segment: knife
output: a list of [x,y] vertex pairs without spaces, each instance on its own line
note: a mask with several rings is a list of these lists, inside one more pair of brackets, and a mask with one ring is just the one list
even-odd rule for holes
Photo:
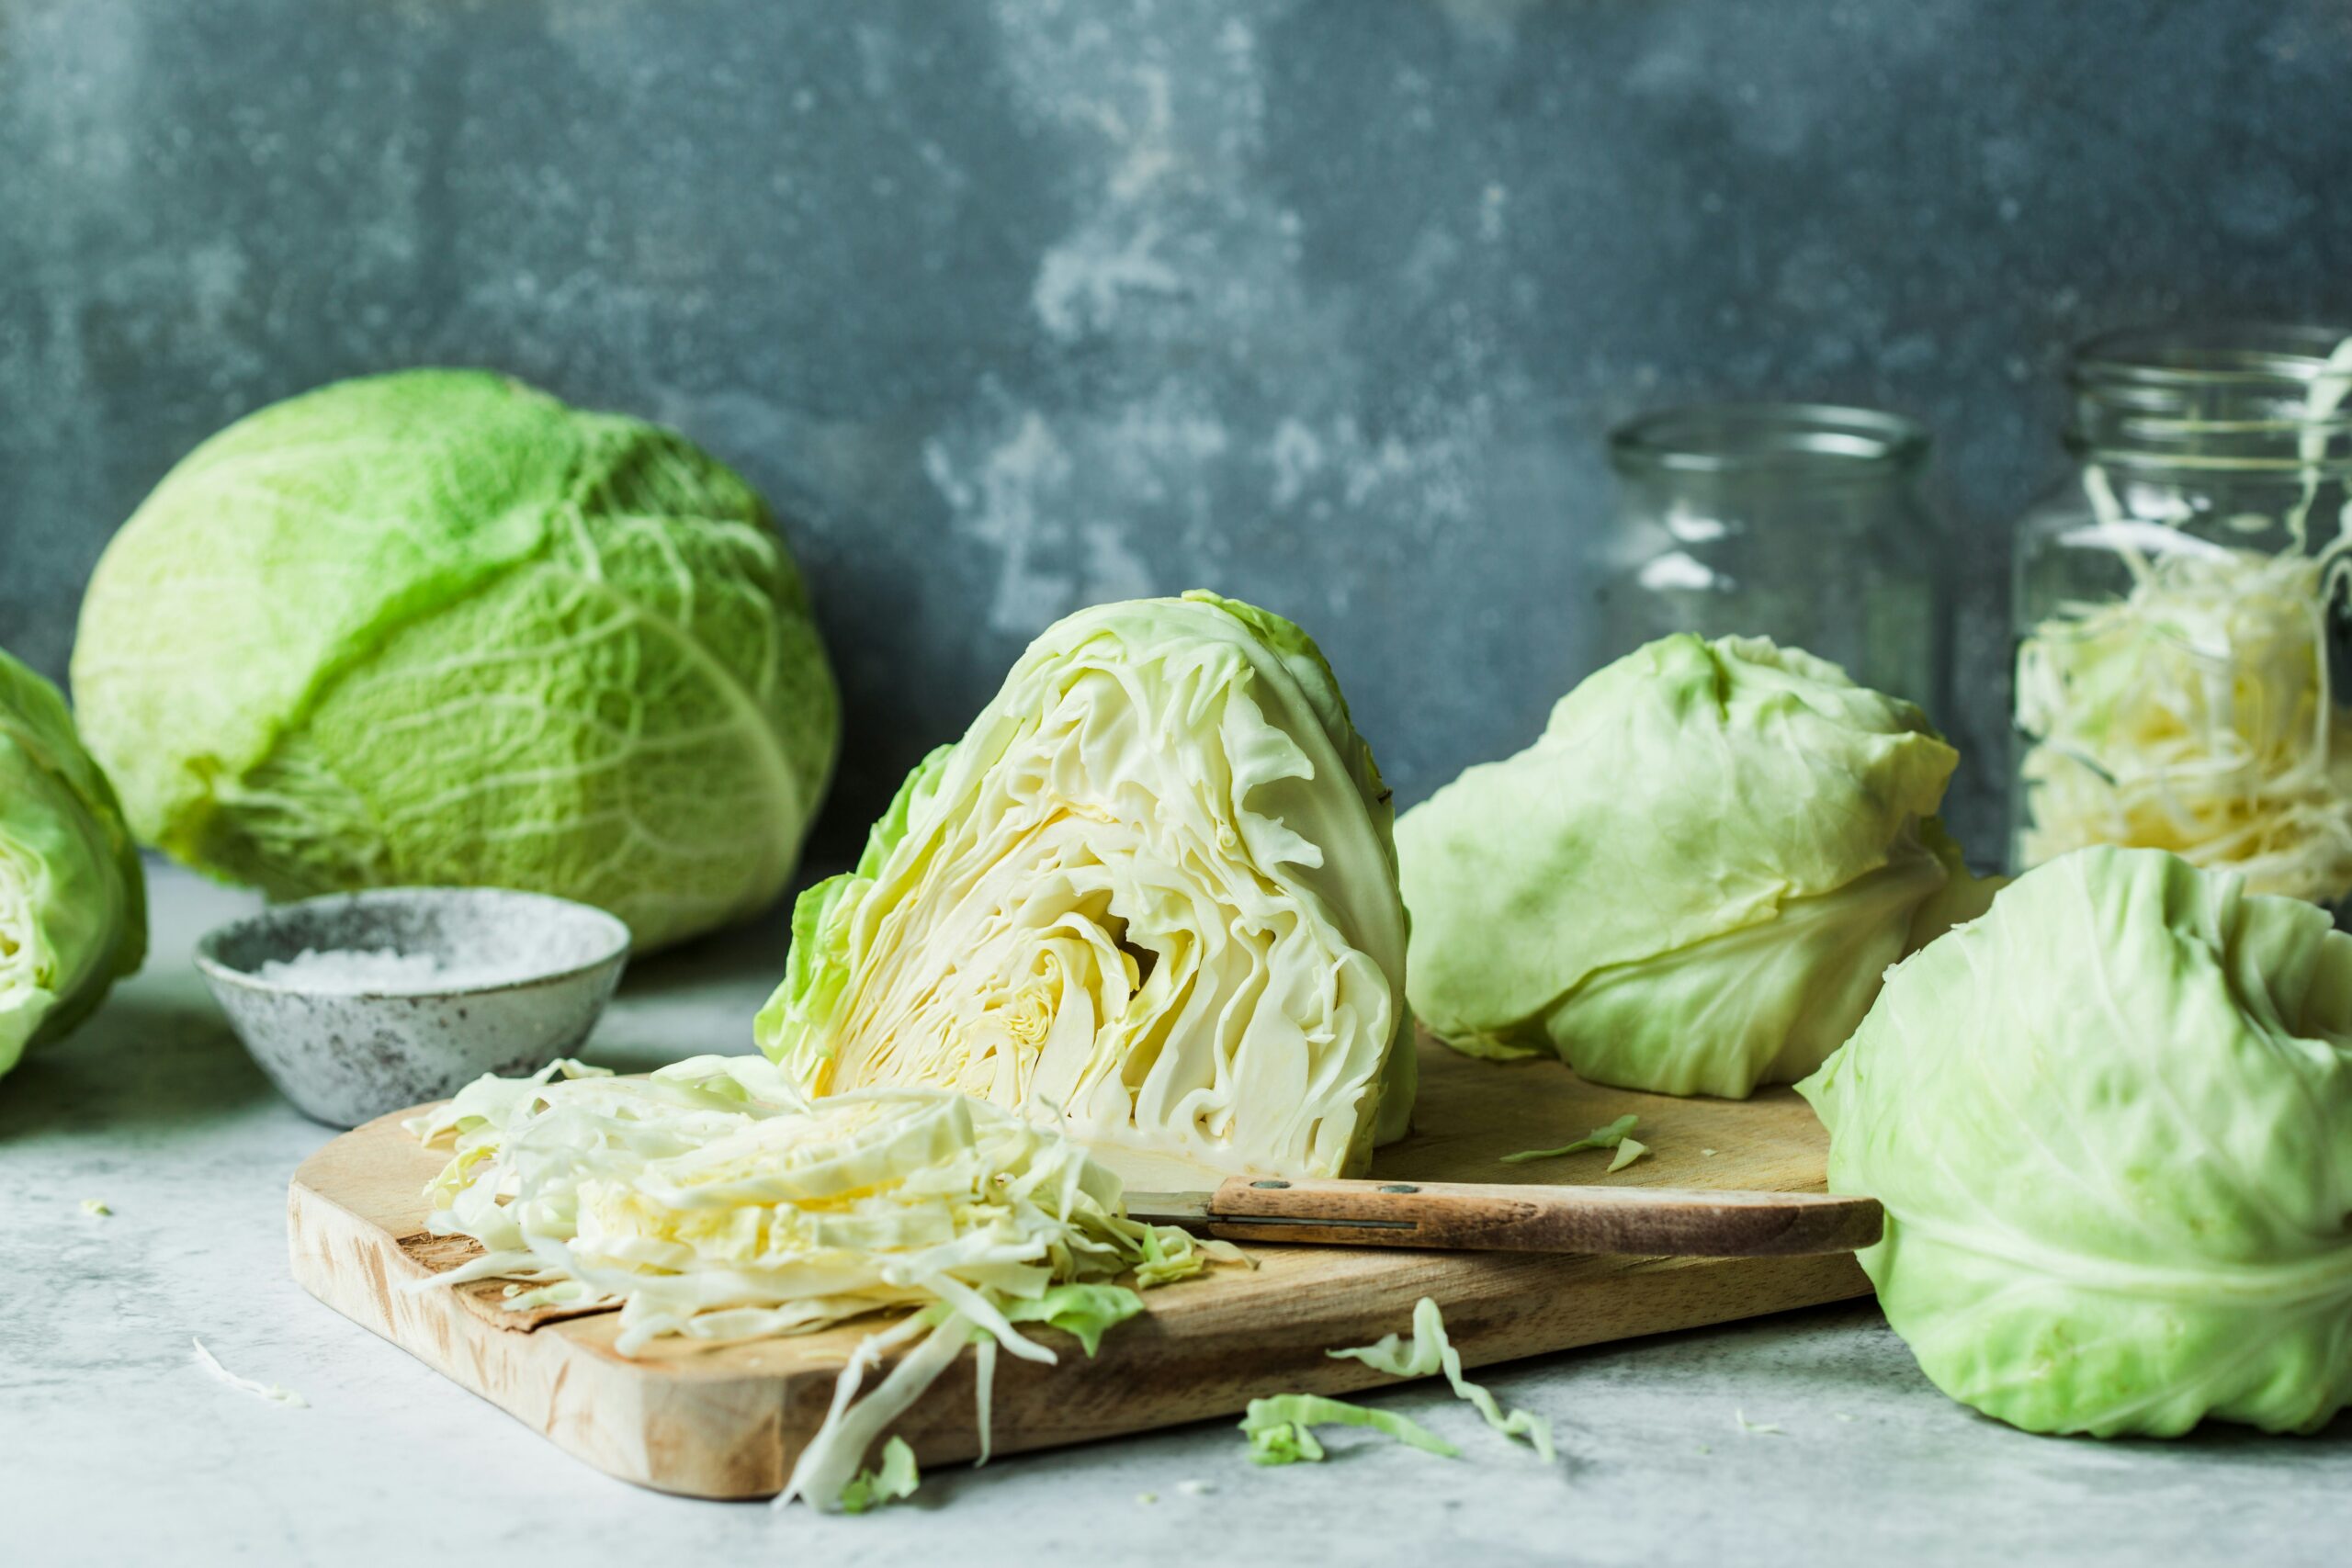
[[1128,1192],[1128,1216],[1228,1240],[1464,1250],[1719,1258],[1826,1255],[1856,1251],[1881,1239],[1883,1212],[1876,1200],[1860,1197],[1718,1190],[1386,1181],[1369,1179],[1284,1179],[1236,1177],[1211,1192]]

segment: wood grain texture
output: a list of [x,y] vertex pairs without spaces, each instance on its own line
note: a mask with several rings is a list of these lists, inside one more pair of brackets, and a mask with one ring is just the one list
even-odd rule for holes
[[1883,1213],[1875,1200],[1810,1193],[1736,1192],[1594,1184],[1550,1187],[1391,1179],[1278,1181],[1235,1178],[1213,1193],[1202,1231],[1230,1240],[1408,1247],[1718,1258],[1777,1257],[1852,1252],[1880,1239]]
[[[1091,1362],[1063,1335],[1041,1333],[1063,1356],[1053,1367],[999,1358],[994,1440],[1001,1452],[1047,1447],[1238,1412],[1250,1398],[1274,1392],[1343,1393],[1391,1381],[1353,1360],[1331,1360],[1323,1352],[1408,1328],[1414,1301],[1432,1295],[1471,1366],[1865,1295],[1870,1286],[1850,1256],[1701,1259],[1261,1246],[1257,1271],[1228,1269],[1148,1294],[1151,1312],[1113,1332]],[[312,1293],[610,1474],[662,1490],[722,1499],[773,1495],[821,1416],[846,1355],[879,1321],[869,1319],[804,1337],[703,1350],[660,1343],[633,1361],[616,1353],[613,1314],[542,1317],[523,1333],[496,1306],[498,1287],[412,1292],[399,1287],[452,1265],[463,1251],[424,1236],[422,1190],[444,1156],[416,1145],[389,1116],[334,1140],[300,1168],[288,1192],[292,1273]],[[1480,1064],[1425,1043],[1416,1134],[1381,1154],[1374,1174],[1385,1179],[1819,1191],[1826,1138],[1808,1109],[1787,1089],[1741,1103],[1654,1097],[1585,1084],[1553,1063]],[[946,1376],[896,1427],[928,1465],[970,1458],[978,1449],[971,1378],[961,1369]],[[1608,1177],[1606,1150],[1515,1167],[1498,1164],[1500,1155],[1572,1139],[1630,1111],[1653,1156]]]

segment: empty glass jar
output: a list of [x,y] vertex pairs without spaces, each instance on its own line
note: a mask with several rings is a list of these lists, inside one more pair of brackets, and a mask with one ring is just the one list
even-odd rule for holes
[[1620,507],[1598,605],[1607,659],[1669,632],[1761,635],[1833,660],[1863,683],[1910,699],[1935,714],[1942,705],[1947,624],[1936,583],[1941,550],[1939,528],[1918,489],[1929,447],[1926,430],[1907,418],[1867,409],[1795,403],[1698,405],[1645,413],[1611,433],[1611,459],[1620,481]]
[[2251,888],[2336,904],[2352,889],[2352,667],[2347,661],[2345,556],[2352,457],[2352,336],[2337,327],[2245,325],[2131,330],[2086,343],[2074,357],[2073,472],[2023,517],[2016,533],[2013,861],[2018,870],[2087,843],[2152,846],[2245,874]]

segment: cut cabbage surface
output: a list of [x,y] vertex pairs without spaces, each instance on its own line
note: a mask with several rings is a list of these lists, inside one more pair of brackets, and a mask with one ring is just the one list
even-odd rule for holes
[[108,781],[84,749],[58,690],[15,659],[0,651],[0,1075],[14,1067],[28,1048],[62,1035],[96,1008],[115,979],[137,971],[144,955],[147,935],[142,868]]
[[[1041,1322],[1070,1330],[1091,1355],[1103,1330],[1140,1309],[1133,1292],[1111,1281],[1143,1264],[1158,1281],[1198,1273],[1236,1249],[1126,1219],[1118,1179],[1056,1132],[1000,1108],[939,1089],[872,1089],[811,1102],[779,1068],[761,1058],[703,1056],[628,1079],[564,1060],[528,1078],[481,1078],[409,1129],[429,1143],[449,1141],[453,1158],[427,1190],[433,1234],[469,1235],[486,1249],[481,1258],[419,1283],[424,1290],[501,1278],[532,1286],[507,1298],[507,1307],[618,1305],[618,1352],[635,1356],[666,1337],[707,1345],[814,1330],[886,1308],[918,1309],[864,1341],[842,1374],[824,1426],[799,1459],[784,1495],[834,1507],[875,1440],[972,1342],[978,1342],[983,1454],[994,1351],[1050,1363],[1057,1354],[1016,1325]],[[856,1398],[867,1373],[900,1345],[913,1346],[865,1400]]]
[[1251,606],[1198,593],[1098,606],[1057,624],[1034,644],[960,741],[933,753],[909,777],[853,872],[811,887],[797,903],[786,976],[758,1021],[759,1043],[814,1095],[885,1084],[956,1089],[1060,1125],[1136,1185],[1186,1188],[1238,1173],[1324,1177],[1362,1171],[1375,1140],[1404,1132],[1414,1064],[1403,985],[1406,941],[1388,795],[1322,655],[1295,626]]

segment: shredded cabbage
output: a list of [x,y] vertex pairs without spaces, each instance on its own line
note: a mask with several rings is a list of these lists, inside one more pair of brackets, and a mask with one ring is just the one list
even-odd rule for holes
[[[1145,1285],[1202,1273],[1212,1255],[1183,1233],[1126,1219],[1118,1179],[1052,1128],[1029,1124],[1012,1111],[939,1089],[865,1089],[810,1101],[784,1070],[762,1058],[701,1056],[629,1079],[562,1060],[529,1078],[477,1080],[445,1108],[407,1124],[427,1142],[449,1140],[453,1157],[428,1188],[433,1234],[470,1235],[486,1249],[483,1258],[417,1283],[423,1289],[501,1278],[533,1285],[503,1303],[514,1311],[550,1302],[619,1307],[618,1352],[631,1356],[665,1336],[708,1345],[809,1331],[891,1306],[921,1309],[866,1338],[849,1358],[822,1426],[799,1458],[781,1498],[840,1507],[871,1444],[977,1339],[982,1457],[987,1451],[988,1385],[997,1348],[1035,1362],[1057,1359],[1015,1325],[1044,1322],[1073,1332],[1091,1356],[1103,1331],[1142,1309],[1134,1292],[1111,1282],[1132,1268]],[[888,1351],[912,1346],[865,1399],[857,1393]]]
[[2254,891],[2325,901],[2352,889],[2352,741],[2328,666],[2328,601],[2352,536],[2352,504],[2337,538],[2314,554],[2308,551],[2308,514],[2318,492],[2327,433],[2319,427],[2352,389],[2352,339],[2345,341],[2312,383],[2301,453],[2306,468],[2301,499],[2285,521],[2292,546],[2278,555],[2208,542],[2166,522],[2127,516],[2102,468],[2086,467],[2084,481],[2097,514],[2096,536],[2118,553],[2134,580],[2121,600],[2065,604],[2021,641],[2017,664],[2017,724],[2031,742],[2020,765],[2030,807],[2018,848],[2029,866],[2093,843],[2166,849],[2205,868],[2235,871]]
[[294,1408],[308,1408],[307,1401],[300,1394],[281,1385],[243,1377],[228,1370],[199,1338],[192,1337],[191,1342],[200,1365],[217,1380],[232,1388],[264,1400]]
[[1444,1457],[1458,1457],[1457,1447],[1400,1414],[1319,1395],[1292,1393],[1254,1399],[1248,1405],[1240,1427],[1249,1441],[1250,1461],[1263,1466],[1322,1461],[1328,1456],[1310,1428],[1317,1425],[1341,1425],[1375,1429],[1412,1448]]
[[841,1512],[859,1515],[878,1505],[911,1496],[918,1487],[921,1478],[913,1452],[901,1438],[893,1437],[885,1443],[881,1466],[864,1471],[843,1488],[840,1501]]
[[[1375,1429],[1415,1449],[1450,1458],[1459,1456],[1456,1446],[1400,1414],[1318,1395],[1292,1393],[1251,1400],[1241,1423],[1253,1464],[1267,1465],[1321,1461],[1327,1453],[1311,1430],[1316,1425],[1341,1425]],[[1543,1416],[1519,1408],[1505,1413],[1488,1390],[1464,1377],[1461,1354],[1450,1344],[1437,1303],[1425,1296],[1417,1302],[1409,1337],[1391,1333],[1371,1346],[1329,1350],[1330,1359],[1354,1359],[1395,1378],[1416,1379],[1443,1373],[1457,1396],[1474,1405],[1490,1427],[1507,1438],[1524,1438],[1546,1463],[1557,1457],[1549,1423]]]
[[1427,1296],[1415,1303],[1412,1337],[1402,1339],[1392,1332],[1372,1346],[1326,1352],[1332,1359],[1352,1359],[1394,1377],[1411,1380],[1442,1372],[1458,1397],[1472,1404],[1492,1428],[1509,1438],[1523,1438],[1547,1463],[1556,1457],[1549,1422],[1539,1415],[1516,1407],[1506,1415],[1487,1388],[1465,1379],[1460,1352],[1450,1344],[1438,1304]]

